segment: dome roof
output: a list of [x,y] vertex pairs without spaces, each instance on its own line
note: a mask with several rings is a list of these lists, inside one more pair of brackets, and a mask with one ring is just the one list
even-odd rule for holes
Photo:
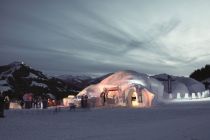
[[202,83],[191,78],[185,77],[181,77],[173,76],[165,74],[161,74],[153,76],[155,78],[158,80],[159,80],[163,83],[165,88],[164,89],[165,93],[168,93],[168,83],[167,79],[170,77],[171,77],[172,91],[172,93],[176,94],[179,93],[183,93],[181,94],[188,93],[194,93],[201,92],[205,90],[205,86]]
[[111,87],[120,87],[121,91],[123,91],[130,87],[128,86],[134,85],[138,85],[143,87],[147,89],[153,93],[158,95],[158,96],[162,97],[163,91],[163,87],[162,83],[155,79],[151,77],[150,77],[146,74],[136,72],[134,71],[127,70],[123,71],[119,71],[114,73],[106,78],[96,85],[93,85],[89,86],[79,93],[79,95],[86,94],[92,95],[93,96],[97,96],[102,92],[104,88]]

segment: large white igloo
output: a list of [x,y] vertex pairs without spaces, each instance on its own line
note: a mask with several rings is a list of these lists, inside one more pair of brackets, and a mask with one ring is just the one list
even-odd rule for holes
[[[90,102],[91,103],[92,101],[93,106],[99,106],[112,104],[117,106],[119,105],[123,106],[140,107],[149,107],[156,103],[163,98],[163,91],[164,87],[161,82],[145,74],[136,72],[134,71],[120,71],[111,75],[103,80],[99,83],[95,85],[91,85],[87,87],[78,94],[77,96],[83,96],[87,95]],[[106,104],[103,103],[106,101]],[[106,93],[106,97],[105,95],[104,93]]]

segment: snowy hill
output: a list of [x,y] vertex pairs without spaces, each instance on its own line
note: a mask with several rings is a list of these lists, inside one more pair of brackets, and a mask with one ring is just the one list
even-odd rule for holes
[[0,91],[3,92],[11,97],[21,98],[25,93],[30,92],[34,93],[36,95],[40,95],[48,93],[51,93],[55,95],[59,98],[66,95],[69,91],[67,87],[64,82],[56,78],[46,76],[40,71],[34,69],[29,66],[28,66],[22,62],[14,62],[8,65],[0,66]]
[[89,85],[93,84],[98,83],[102,80],[110,75],[110,74],[105,75],[100,77],[94,78],[90,76],[86,75],[75,75],[77,76],[69,75],[62,75],[57,77],[53,77],[47,76],[40,71],[36,70],[22,62],[14,62],[7,65],[1,66],[0,67],[0,92],[2,92],[10,96],[11,97],[20,98],[22,97],[24,93],[31,92],[35,94],[36,95],[40,95],[48,93],[51,93],[55,95],[59,98],[61,98],[70,94],[76,94],[83,89]]
[[94,84],[98,84],[99,83],[103,80],[112,75],[114,73],[108,73],[108,74],[95,78],[94,78],[90,81],[89,82],[90,85]]
[[67,84],[70,89],[73,89],[79,91],[83,90],[85,88],[90,85],[99,83],[100,82],[104,79],[112,74],[111,72],[110,74],[102,75],[104,76],[96,77],[97,78],[87,75],[63,75],[56,77],[59,79],[60,79]]
[[89,81],[93,80],[92,79],[90,76],[84,75],[75,75],[77,76],[69,75],[63,75],[56,77],[61,80],[67,85],[68,85],[69,89],[74,90],[77,92],[81,91],[82,89],[89,85]]
[[75,83],[73,82],[77,83],[81,83],[85,81],[88,81],[92,79],[90,76],[84,75],[75,75],[77,76],[69,75],[63,75],[56,77],[65,81],[71,82]]

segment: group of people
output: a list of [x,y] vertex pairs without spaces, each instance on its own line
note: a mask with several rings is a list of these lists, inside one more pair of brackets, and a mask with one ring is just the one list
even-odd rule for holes
[[88,106],[88,96],[87,95],[83,95],[81,98],[81,107],[83,108],[87,108]]
[[48,102],[47,98],[37,97],[35,97],[30,100],[22,100],[21,103],[21,107],[26,109],[35,108],[39,108],[43,109],[47,108],[48,104]]
[[47,108],[48,104],[48,99],[45,97],[42,98],[40,97],[36,98],[35,97],[32,101],[32,107],[35,108],[39,108],[43,109]]

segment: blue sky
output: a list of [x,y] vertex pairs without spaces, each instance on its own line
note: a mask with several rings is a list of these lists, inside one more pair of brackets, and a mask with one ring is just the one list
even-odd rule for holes
[[210,43],[210,14],[209,10],[210,4],[208,0],[199,1],[195,0],[130,0],[132,1],[124,0],[58,0],[0,0],[0,65],[9,63],[13,61],[23,61],[29,65],[50,74],[69,74],[73,73],[82,74],[87,73],[98,74],[130,69],[135,70],[139,72],[151,74],[167,73],[177,75],[189,75],[194,69],[199,68],[210,62],[210,55],[209,47]]

